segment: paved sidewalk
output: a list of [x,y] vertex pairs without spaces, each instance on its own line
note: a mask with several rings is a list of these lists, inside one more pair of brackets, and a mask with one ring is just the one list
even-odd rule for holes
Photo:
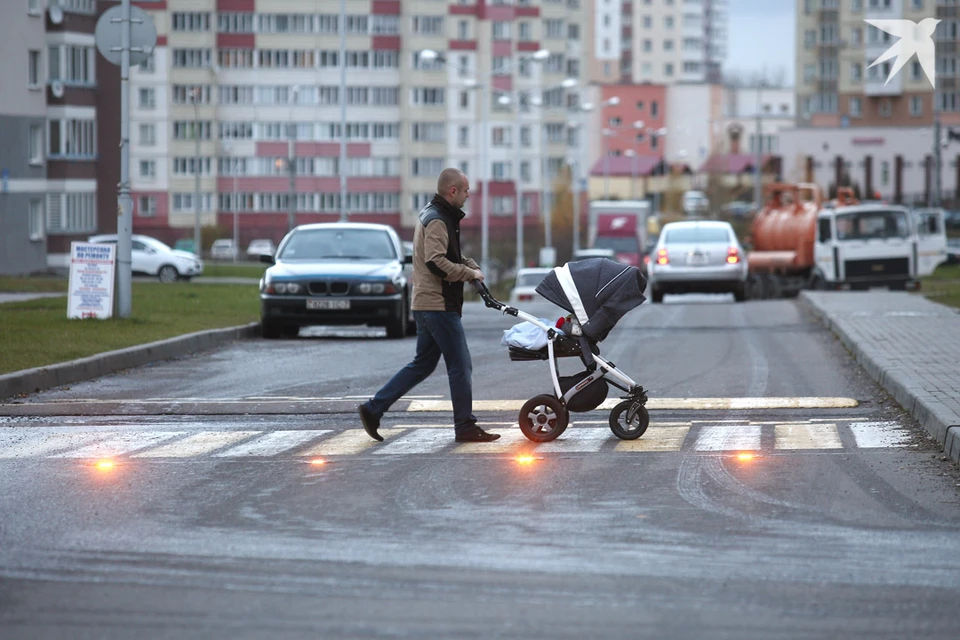
[[920,296],[904,292],[869,291],[865,292],[802,292],[800,299],[829,328],[835,333],[855,356],[859,364],[933,435],[952,459],[960,463],[960,311],[932,302]]

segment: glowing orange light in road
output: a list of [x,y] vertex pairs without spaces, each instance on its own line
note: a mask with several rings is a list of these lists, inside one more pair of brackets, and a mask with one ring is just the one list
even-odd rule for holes
[[530,455],[521,455],[516,458],[517,462],[522,465],[527,465],[532,464],[535,460],[534,456]]
[[327,461],[321,458],[317,458],[310,460],[310,464],[316,466],[320,466],[324,465],[328,462]]
[[108,471],[114,469],[114,465],[113,461],[109,460],[101,460],[96,463],[96,467],[100,470],[104,471]]
[[746,462],[752,461],[755,457],[755,455],[751,453],[740,453],[736,456],[739,461]]

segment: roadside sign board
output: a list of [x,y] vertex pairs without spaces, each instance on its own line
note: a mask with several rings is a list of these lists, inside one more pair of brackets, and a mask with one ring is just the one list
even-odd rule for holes
[[[99,19],[95,28],[95,44],[100,52],[107,60],[116,65],[121,65],[122,19],[123,12],[121,6],[115,6],[106,10]],[[136,65],[145,61],[152,53],[157,41],[157,31],[154,23],[150,16],[142,9],[136,6],[131,6],[130,39],[130,66]]]
[[67,317],[70,319],[96,318],[101,319],[110,318],[113,312],[116,245],[79,242],[73,241],[71,245],[71,255],[69,276]]

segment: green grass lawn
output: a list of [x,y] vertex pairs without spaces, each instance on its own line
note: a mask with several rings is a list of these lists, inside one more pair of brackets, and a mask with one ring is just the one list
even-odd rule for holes
[[930,276],[923,279],[920,295],[923,295],[933,301],[960,309],[960,265],[942,265]]
[[[67,297],[49,298],[3,304],[0,308],[0,374],[53,364],[199,331],[241,325],[260,320],[258,292],[256,285],[232,285],[188,283],[163,284],[150,282],[134,282],[132,286],[131,316],[127,318],[72,320],[66,318]],[[66,291],[66,278],[60,289],[52,288],[53,284],[43,279],[43,284],[31,284],[34,288],[21,287],[20,291]],[[0,291],[8,283],[0,279]]]

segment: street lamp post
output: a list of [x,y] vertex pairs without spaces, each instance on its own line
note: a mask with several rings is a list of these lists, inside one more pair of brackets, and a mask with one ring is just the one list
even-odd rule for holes
[[[292,86],[289,98],[291,106],[290,113],[290,120],[287,124],[288,150],[287,166],[289,178],[288,209],[288,232],[292,230],[296,226],[295,221],[296,195],[295,184],[295,178],[296,170],[295,163],[296,159],[295,148],[296,127],[294,119],[293,106],[296,102],[299,91],[299,85]],[[345,131],[341,130],[341,136],[345,136]],[[340,168],[341,173],[345,170],[345,166]]]
[[237,177],[238,167],[232,162],[233,158],[232,156],[233,144],[228,140],[222,141],[222,148],[225,154],[224,159],[227,167],[229,167],[232,178],[232,189],[230,201],[233,220],[233,229],[232,233],[234,250],[233,253],[233,262],[237,263],[239,252],[239,227],[237,185]]
[[757,90],[757,106],[756,123],[757,133],[756,138],[757,142],[755,152],[754,183],[754,201],[758,211],[762,204],[761,198],[762,196],[762,173],[761,169],[762,157],[762,106],[761,97],[765,82],[761,81],[758,85]]
[[198,88],[193,88],[191,92],[195,118],[194,120],[193,133],[195,140],[195,173],[194,206],[195,210],[194,229],[194,250],[198,258],[202,256],[201,245],[201,167],[202,163],[201,152],[201,139],[200,122],[198,112]]

